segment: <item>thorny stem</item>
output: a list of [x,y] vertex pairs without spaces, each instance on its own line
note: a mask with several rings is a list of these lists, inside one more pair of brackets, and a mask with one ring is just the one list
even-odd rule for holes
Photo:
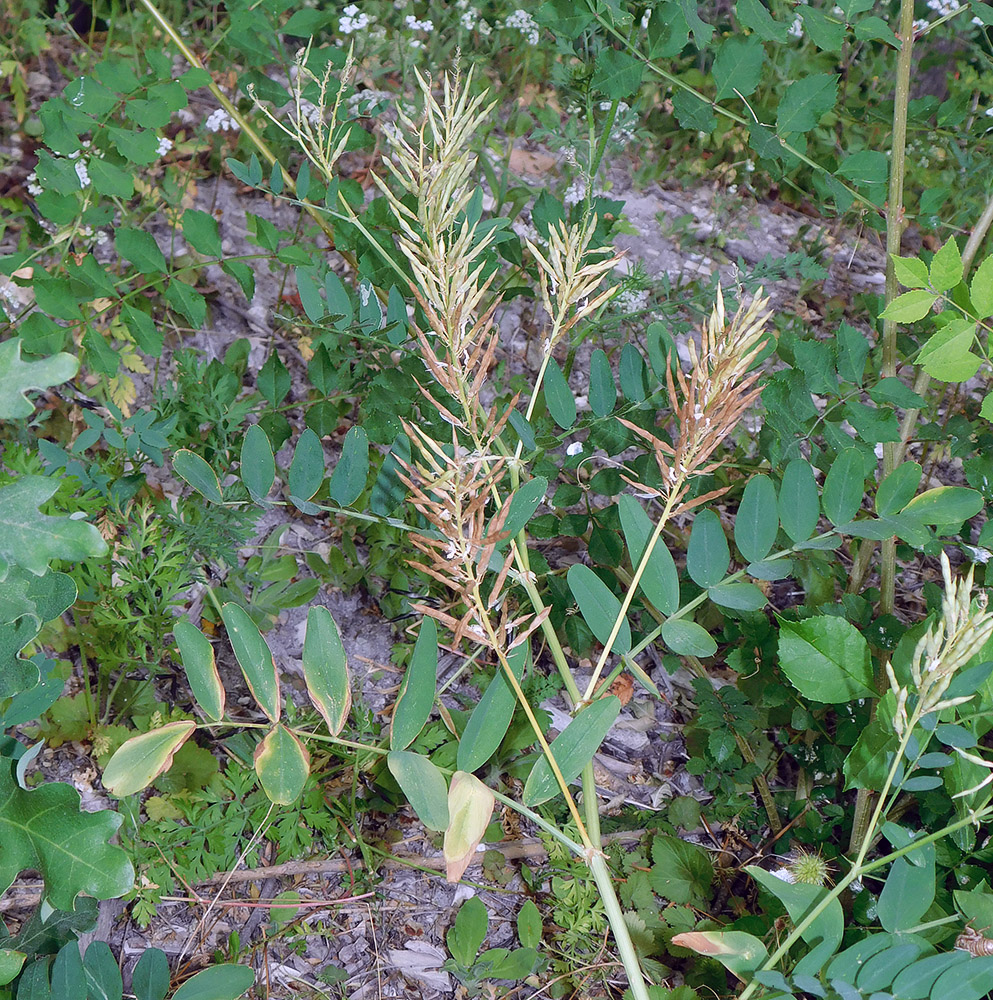
[[[885,302],[892,303],[900,292],[892,258],[899,256],[904,222],[904,208],[903,199],[908,111],[914,35],[914,0],[901,0],[899,15],[900,47],[897,66],[889,186],[886,217],[887,225]],[[880,591],[880,614],[892,614],[895,604],[896,558],[896,538],[892,537],[883,541],[881,548]],[[881,377],[896,377],[897,343],[897,322],[888,318],[883,320]],[[850,851],[866,837],[872,791],[861,787],[857,794],[852,832],[849,847]],[[883,446],[882,477],[886,478],[897,466],[902,449],[902,442],[886,442]]]

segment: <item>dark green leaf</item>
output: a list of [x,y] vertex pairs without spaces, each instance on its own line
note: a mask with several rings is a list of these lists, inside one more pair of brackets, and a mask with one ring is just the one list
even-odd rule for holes
[[[614,695],[599,699],[580,711],[550,745],[554,757],[564,780],[568,783],[575,779],[594,756],[620,712],[620,701]],[[560,792],[559,784],[546,758],[542,756],[531,770],[521,798],[525,805],[533,807],[551,799]]]
[[591,83],[592,88],[602,93],[610,100],[619,100],[630,97],[639,88],[644,67],[641,60],[619,49],[607,48],[598,53]]
[[701,626],[695,622],[683,619],[669,619],[663,626],[661,632],[661,638],[672,651],[681,655],[693,655],[699,657],[708,657],[714,655],[717,650],[717,643],[710,634]]
[[417,738],[429,718],[434,702],[437,683],[438,657],[437,626],[433,618],[424,616],[409,665],[395,703],[390,735],[390,746],[392,750],[403,750]]
[[705,588],[715,586],[726,576],[730,562],[730,553],[724,530],[718,515],[708,508],[697,513],[693,523],[686,558],[687,571],[692,579],[700,586]]
[[[498,668],[493,678],[469,717],[459,743],[457,754],[457,769],[470,772],[475,771],[489,760],[496,751],[507,732],[517,703],[516,696],[502,668]],[[508,655],[508,663],[519,682],[522,677],[530,646],[526,641],[512,649]]]
[[121,1000],[123,993],[123,983],[119,967],[107,943],[102,941],[94,941],[87,947],[83,962],[84,973],[87,984],[88,1000]]
[[590,379],[589,402],[595,416],[603,417],[612,412],[616,402],[616,388],[608,359],[605,353],[601,349],[596,349],[591,356],[590,367]]
[[252,969],[241,965],[221,964],[212,966],[198,973],[182,985],[173,996],[172,1000],[237,1000],[255,983],[255,975]]
[[709,597],[717,605],[734,610],[743,611],[755,611],[764,607],[767,602],[767,598],[759,588],[753,584],[745,582],[731,582],[710,587],[707,591]]
[[922,477],[922,468],[917,462],[904,462],[885,478],[878,487],[875,502],[876,512],[881,516],[891,516],[900,512],[913,498]]
[[309,501],[318,490],[323,482],[325,469],[323,447],[317,434],[308,427],[301,434],[296,444],[288,476],[288,489],[291,497]]
[[779,649],[780,668],[791,682],[806,698],[823,703],[840,704],[859,698],[875,698],[869,649],[865,639],[851,623],[836,616],[822,616],[795,622],[780,620]]
[[884,930],[891,932],[904,931],[914,927],[931,905],[935,896],[935,851],[933,843],[916,849],[913,856],[916,863],[912,865],[907,858],[898,858],[893,862],[878,900],[877,913]]
[[[640,578],[640,586],[648,600],[665,615],[672,615],[679,607],[679,586],[678,571],[663,539],[659,537]],[[632,496],[625,494],[618,497],[618,510],[631,564],[635,569],[639,566],[645,550],[654,530],[654,526],[639,502]]]
[[831,466],[826,477],[822,493],[822,500],[824,512],[833,524],[838,525],[851,521],[859,510],[864,493],[864,478],[865,466],[862,454],[859,449],[852,447],[840,452]]
[[164,256],[151,235],[139,229],[125,227],[117,230],[114,238],[115,246],[121,256],[130,261],[141,274],[165,273],[168,269]]
[[544,498],[548,487],[548,480],[537,475],[531,479],[514,492],[508,500],[509,508],[501,529],[501,533],[505,534],[508,539],[514,539],[527,524]]
[[778,506],[780,522],[787,534],[794,543],[804,542],[810,537],[816,527],[819,516],[819,504],[816,483],[809,463],[802,459],[795,459],[787,465],[780,490]]
[[558,426],[564,429],[570,428],[575,422],[577,415],[577,411],[575,399],[561,370],[554,358],[549,358],[543,382],[546,403],[549,413]]
[[242,444],[240,459],[240,471],[242,480],[254,501],[261,502],[268,494],[274,484],[275,476],[275,463],[271,445],[265,433],[257,423],[249,427]]
[[745,487],[734,523],[734,537],[736,545],[744,558],[750,562],[761,562],[770,551],[775,541],[779,527],[776,492],[772,481],[764,475],[756,475],[751,477]]
[[363,428],[356,425],[349,430],[343,443],[341,456],[333,471],[328,484],[328,492],[332,499],[342,507],[352,506],[365,488],[369,467],[369,443],[367,434]]
[[173,454],[172,462],[174,472],[208,500],[215,503],[223,503],[223,498],[218,478],[206,461],[188,449],[180,449]]
[[812,130],[834,106],[837,96],[838,76],[833,74],[809,74],[787,86],[778,107],[776,128],[780,136],[785,137]]
[[133,969],[131,989],[135,994],[135,1000],[164,1000],[170,984],[170,973],[167,958],[159,948],[146,948]]
[[280,687],[278,674],[268,645],[248,613],[239,605],[228,601],[220,611],[234,652],[253,697],[272,722],[277,722],[280,716]]
[[291,383],[289,373],[275,351],[272,351],[260,370],[257,377],[257,388],[269,405],[274,408],[280,404],[289,392]]
[[766,58],[765,49],[757,36],[730,35],[721,44],[715,57],[712,71],[717,85],[716,100],[720,101],[735,94],[743,98],[751,95],[758,85]]
[[[570,566],[567,575],[568,585],[578,605],[583,618],[598,641],[604,644],[608,641],[621,610],[621,602],[591,568],[579,563]],[[631,634],[630,627],[625,616],[613,644],[611,651],[619,655],[629,652],[631,646]]]
[[223,253],[217,223],[214,218],[207,213],[199,210],[190,209],[184,212],[181,221],[185,239],[194,250],[209,257],[221,257]]
[[706,907],[710,899],[710,888],[714,875],[713,865],[708,854],[703,848],[673,836],[655,836],[652,843],[652,855],[653,865],[649,878],[653,889],[661,896],[674,903]]
[[737,19],[743,27],[751,29],[761,40],[783,43],[787,40],[789,25],[775,20],[761,0],[738,0],[735,6]]
[[447,829],[450,821],[447,786],[443,773],[426,758],[413,752],[392,750],[387,757],[388,766],[420,820],[429,830],[442,831]]

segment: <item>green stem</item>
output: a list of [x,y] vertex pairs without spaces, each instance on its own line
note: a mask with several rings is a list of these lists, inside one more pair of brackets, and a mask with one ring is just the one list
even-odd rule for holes
[[[887,252],[885,298],[887,306],[899,295],[899,285],[892,259],[899,255],[904,223],[904,208],[903,201],[910,78],[912,66],[914,5],[912,0],[901,0],[899,16],[899,35],[901,43],[897,66],[888,197],[886,214],[887,228],[886,248]],[[881,545],[880,596],[879,610],[882,615],[893,614],[895,603],[896,560],[896,538],[890,536]],[[881,377],[885,378],[896,377],[897,347],[897,322],[888,318],[883,320]],[[872,793],[869,789],[859,788],[857,795],[849,851],[864,841],[868,831],[869,809]],[[882,475],[883,480],[895,470],[902,452],[901,442],[887,442],[883,444]]]
[[594,853],[588,859],[588,864],[601,896],[608,921],[613,932],[619,955],[628,976],[630,989],[635,1000],[650,1000],[648,989],[641,969],[641,965],[619,903],[604,855],[600,853]]

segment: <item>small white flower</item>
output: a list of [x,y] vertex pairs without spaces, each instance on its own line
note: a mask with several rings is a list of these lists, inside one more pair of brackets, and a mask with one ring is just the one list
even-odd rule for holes
[[88,172],[86,160],[80,159],[75,162],[75,169],[81,188],[85,188],[90,185],[91,181]]
[[983,27],[985,22],[977,16],[976,16],[971,19],[971,23],[975,26]]
[[793,37],[798,39],[803,37],[803,22],[801,17],[797,16],[789,29],[789,34]]
[[160,137],[158,141],[157,150],[157,156],[165,156],[173,147],[173,141],[165,137]]
[[208,131],[213,133],[230,131],[233,132],[238,131],[238,125],[223,108],[218,108],[209,115],[205,122],[205,126]]
[[410,31],[417,31],[430,32],[434,30],[433,22],[429,19],[419,20],[413,15],[407,14],[404,19],[404,24]]
[[577,441],[569,444],[566,450],[567,455],[571,457],[577,456],[583,452],[584,448],[583,444]]
[[349,4],[342,10],[342,15],[339,19],[339,31],[343,34],[348,35],[363,30],[368,27],[371,22],[369,15],[360,12],[357,4]]
[[531,46],[537,45],[540,35],[539,27],[529,12],[519,8],[510,14],[504,21],[504,28],[514,28],[522,34]]
[[645,290],[625,289],[616,295],[613,300],[619,311],[626,313],[634,313],[639,312],[647,306],[649,298],[649,291]]
[[37,197],[41,195],[44,189],[37,181],[37,173],[33,169],[26,179],[26,187],[29,194],[33,197]]
[[929,27],[930,22],[925,18],[921,19],[918,19],[913,22],[913,29],[915,34],[919,34]]
[[936,12],[941,16],[945,16],[957,12],[961,7],[960,0],[927,0],[926,6],[930,9]]

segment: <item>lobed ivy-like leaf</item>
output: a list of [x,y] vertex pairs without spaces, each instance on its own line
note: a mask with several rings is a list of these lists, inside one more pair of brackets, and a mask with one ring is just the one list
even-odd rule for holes
[[24,869],[35,869],[41,872],[45,882],[45,897],[55,908],[71,911],[75,899],[81,892],[102,900],[119,897],[130,890],[134,881],[134,871],[126,853],[108,842],[122,824],[122,816],[111,811],[80,812],[80,794],[67,783],[47,783],[30,792],[23,790],[16,782],[12,767],[0,767],[0,893],[5,892]]
[[0,343],[0,419],[16,419],[30,416],[34,411],[34,407],[25,394],[30,391],[37,390],[60,384],[74,377],[79,367],[78,359],[66,353],[59,353],[52,357],[32,362],[23,361],[21,357],[22,342],[18,337]]
[[37,576],[43,575],[53,559],[76,561],[92,556],[103,556],[107,551],[107,544],[93,525],[67,517],[54,517],[41,514],[38,508],[55,493],[59,485],[56,480],[40,476],[26,476],[0,488],[0,581],[4,580],[12,566],[21,566]]

